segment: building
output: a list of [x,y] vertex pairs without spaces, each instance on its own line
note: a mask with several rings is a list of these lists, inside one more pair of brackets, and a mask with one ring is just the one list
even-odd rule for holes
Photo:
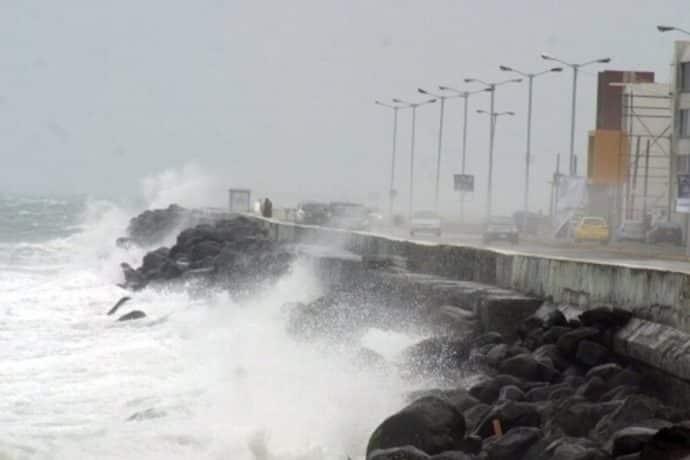
[[669,191],[672,183],[671,124],[671,98],[669,94],[669,85],[654,83],[654,73],[633,71],[605,71],[599,73],[598,84],[596,130],[589,132],[588,153],[588,213],[606,217],[614,227],[624,220],[636,220],[653,219],[668,216],[672,203]]
[[[671,160],[676,174],[690,173],[690,163],[688,159],[690,155],[690,41],[675,41],[672,62],[671,82],[672,94],[672,156]],[[676,175],[673,174],[673,193],[674,209],[677,208],[675,188]]]

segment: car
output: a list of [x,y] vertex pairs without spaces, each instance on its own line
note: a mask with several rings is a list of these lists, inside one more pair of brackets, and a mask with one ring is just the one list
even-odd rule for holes
[[513,244],[519,244],[519,231],[512,218],[508,217],[491,217],[485,224],[482,240],[485,244],[491,243],[493,241],[507,241]]
[[662,242],[667,242],[682,246],[683,240],[683,231],[681,225],[674,222],[659,221],[652,225],[652,228],[646,233],[646,242],[650,244],[654,244]]
[[295,221],[300,224],[311,225],[324,225],[328,222],[329,216],[329,206],[324,203],[310,201],[300,203],[297,207],[295,215]]
[[614,236],[616,241],[645,241],[645,236],[644,223],[640,221],[625,221],[619,225],[615,232]]
[[607,221],[603,217],[587,216],[581,219],[574,229],[574,239],[576,242],[587,241],[592,241],[599,242],[602,244],[608,244],[610,237],[609,227]]
[[366,230],[370,228],[369,213],[366,207],[360,204],[345,202],[334,202],[329,205],[329,220],[328,224],[333,227],[350,230]]
[[424,233],[433,234],[440,237],[442,233],[441,226],[441,219],[438,214],[432,211],[417,211],[412,214],[410,221],[410,236],[414,236],[418,233]]

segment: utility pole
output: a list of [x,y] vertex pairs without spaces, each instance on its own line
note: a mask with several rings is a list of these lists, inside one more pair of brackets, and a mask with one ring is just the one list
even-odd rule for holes
[[393,216],[394,202],[396,193],[394,184],[395,178],[396,154],[397,140],[398,118],[399,105],[393,105],[384,103],[377,100],[375,104],[388,108],[393,110],[392,151],[391,158],[391,164],[389,188],[389,200],[388,217],[391,223],[393,222]]

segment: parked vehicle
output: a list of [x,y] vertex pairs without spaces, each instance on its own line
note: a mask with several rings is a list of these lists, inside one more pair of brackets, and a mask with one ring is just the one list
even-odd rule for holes
[[574,233],[574,238],[576,242],[585,241],[594,241],[599,242],[602,244],[608,244],[610,238],[610,234],[608,224],[605,218],[589,216],[581,219],[575,228]]
[[344,202],[335,202],[330,204],[329,209],[329,225],[338,228],[353,230],[366,230],[370,226],[368,209],[364,206],[359,204]]
[[329,209],[328,205],[324,203],[314,202],[302,202],[298,205],[295,216],[295,221],[300,224],[313,225],[324,225],[328,222],[329,216]]
[[429,233],[440,237],[442,233],[441,226],[441,219],[434,211],[417,211],[414,212],[410,221],[410,235],[413,236],[418,233]]
[[652,244],[663,242],[672,243],[678,245],[682,245],[683,241],[683,231],[681,225],[674,222],[659,221],[655,223],[647,233],[646,238],[646,242]]
[[626,221],[621,223],[615,231],[614,236],[616,241],[645,241],[645,236],[644,223],[639,221]]
[[487,244],[493,241],[507,241],[517,245],[519,241],[519,231],[512,218],[508,217],[491,217],[486,223],[482,238],[483,242]]

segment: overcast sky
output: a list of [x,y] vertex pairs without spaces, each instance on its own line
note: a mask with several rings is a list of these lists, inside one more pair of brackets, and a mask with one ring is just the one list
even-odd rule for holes
[[[443,84],[465,89],[462,78],[502,79],[499,63],[534,72],[546,67],[538,53],[545,51],[573,62],[611,55],[610,69],[656,71],[658,81],[667,81],[672,43],[683,36],[656,32],[658,22],[690,27],[687,0],[472,1],[450,0],[281,0],[269,1],[179,0],[59,1],[0,0],[0,175],[0,191],[78,193],[111,196],[136,194],[142,178],[193,163],[227,187],[242,186],[273,197],[278,204],[291,204],[300,199],[384,199],[388,185],[392,113],[373,104],[374,99],[416,98],[415,89]],[[534,209],[547,209],[548,180],[555,164],[555,154],[568,152],[571,72],[541,77],[535,84],[532,185]],[[517,117],[499,120],[496,142],[496,209],[507,212],[521,204],[527,86],[501,87],[496,93],[497,109],[517,111]],[[432,105],[418,110],[415,208],[429,207],[432,203],[439,107]],[[452,174],[458,172],[461,104],[458,99],[448,103],[441,195],[444,209],[449,213],[457,208],[457,196],[452,190]],[[489,122],[473,111],[488,108],[488,94],[473,99],[469,121],[469,171],[477,175],[476,186],[480,192],[485,188]],[[594,118],[597,72],[605,67],[592,66],[580,75],[576,141],[577,151],[583,153]],[[409,172],[410,114],[401,111],[396,178],[400,209],[405,209]],[[476,193],[470,208],[480,212],[483,193]]]

